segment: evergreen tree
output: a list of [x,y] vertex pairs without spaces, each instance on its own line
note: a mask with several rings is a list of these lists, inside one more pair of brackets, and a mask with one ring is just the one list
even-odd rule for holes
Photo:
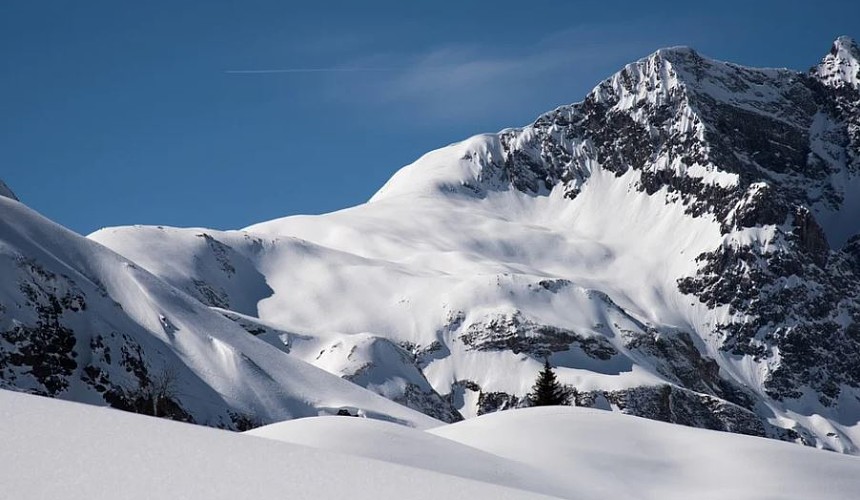
[[528,395],[528,399],[531,406],[540,406],[563,405],[567,403],[567,397],[564,389],[558,381],[552,367],[547,357],[543,369],[539,374],[530,394]]

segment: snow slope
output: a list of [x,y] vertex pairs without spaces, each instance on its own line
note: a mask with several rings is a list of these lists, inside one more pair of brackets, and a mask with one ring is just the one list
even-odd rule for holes
[[[239,232],[204,232],[254,263],[273,291],[257,303],[260,326],[292,333],[289,353],[340,375],[353,377],[362,367],[384,365],[383,376],[396,372],[401,380],[394,389],[376,381],[375,390],[395,399],[405,392],[404,383],[427,389],[419,375],[403,376],[399,357],[392,351],[383,358],[359,354],[377,338],[405,347],[408,360],[418,356],[421,370],[438,395],[451,394],[457,381],[471,381],[486,389],[524,395],[542,361],[519,353],[486,351],[457,341],[470,326],[517,317],[566,330],[569,334],[619,353],[606,363],[578,347],[553,359],[570,370],[563,369],[564,380],[584,390],[624,388],[662,382],[655,366],[626,353],[621,330],[643,332],[646,328],[639,319],[689,328],[688,318],[674,314],[674,304],[684,300],[674,286],[673,275],[683,271],[666,267],[680,251],[695,255],[719,241],[712,223],[684,218],[682,208],[648,203],[645,194],[624,213],[622,226],[609,221],[619,214],[600,211],[601,204],[628,195],[607,180],[604,185],[595,181],[573,207],[558,193],[537,201],[517,192],[504,192],[481,201],[440,198],[381,201],[324,216],[288,218]],[[193,291],[197,282],[217,283],[221,276],[172,270],[176,262],[206,261],[209,252],[197,243],[201,230],[138,227],[131,229],[106,229],[91,236],[179,287]],[[647,241],[632,242],[625,236],[649,220],[657,221]],[[674,245],[663,244],[680,226],[690,230]],[[653,248],[645,263],[636,248]],[[455,409],[473,416],[477,408],[461,406]],[[228,302],[233,301],[227,287],[219,287]],[[668,318],[658,316],[666,310],[674,315]],[[562,214],[548,221],[546,213]],[[605,213],[601,219],[586,215]]]
[[266,426],[248,432],[252,435],[427,469],[569,498],[584,499],[628,498],[647,499],[845,499],[854,498],[860,484],[860,459],[800,447],[765,439],[678,426],[600,410],[563,407],[543,407],[499,412],[424,431],[359,419],[328,417],[303,419]]
[[245,434],[388,462],[499,485],[561,497],[569,497],[572,490],[558,485],[556,479],[542,471],[541,466],[533,467],[515,459],[508,459],[425,432],[384,422],[358,418],[332,417],[298,419],[269,425],[249,431]]
[[3,497],[21,500],[55,498],[74,500],[171,498],[176,499],[298,499],[349,498],[354,500],[468,498],[530,499],[549,498],[540,495],[430,471],[207,428],[0,390],[0,481],[3,485]]
[[158,413],[189,421],[233,428],[247,424],[242,418],[264,422],[336,412],[345,407],[371,416],[423,427],[434,425],[436,421],[301,361],[252,336],[236,324],[110,250],[61,227],[14,200],[0,196],[0,333],[0,386],[79,401],[131,409],[146,402],[139,396],[165,373],[171,373],[171,390]]
[[860,483],[857,472],[860,467],[860,459],[796,446],[760,438],[673,425],[615,413],[578,408],[554,408],[544,407],[497,413],[434,429],[429,432],[484,451],[540,468],[576,493],[575,498],[710,499],[855,499]]

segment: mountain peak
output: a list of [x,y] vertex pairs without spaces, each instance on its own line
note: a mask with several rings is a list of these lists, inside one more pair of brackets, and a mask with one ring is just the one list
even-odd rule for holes
[[854,39],[848,36],[840,36],[834,41],[829,52],[817,67],[813,68],[813,73],[826,84],[833,87],[841,87],[847,85],[860,89],[860,49]]
[[0,179],[0,196],[12,199],[18,201],[19,200],[12,190]]
[[663,57],[669,59],[679,56],[686,57],[695,56],[699,56],[696,50],[688,46],[680,45],[678,46],[672,46],[659,49],[653,54],[656,56]]
[[849,36],[844,35],[839,37],[835,40],[831,49],[831,54],[836,54],[841,51],[848,51],[853,53],[856,59],[858,52],[858,46],[856,42],[853,38]]

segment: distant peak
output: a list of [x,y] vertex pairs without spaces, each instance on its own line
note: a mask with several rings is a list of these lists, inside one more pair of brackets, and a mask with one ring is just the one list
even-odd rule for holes
[[698,56],[696,50],[691,47],[687,46],[680,45],[678,46],[673,46],[662,48],[657,50],[655,54],[664,56],[679,55],[691,55]]
[[654,60],[663,60],[675,65],[685,65],[690,63],[699,64],[704,58],[694,49],[688,46],[673,46],[659,49],[651,55],[649,59]]
[[843,35],[837,38],[833,44],[830,53],[832,55],[837,56],[841,53],[845,53],[853,55],[856,59],[860,50],[855,40],[851,37]]
[[0,196],[8,198],[19,201],[17,197],[11,189],[0,179]]
[[860,89],[860,49],[854,39],[848,36],[840,36],[833,43],[829,52],[823,59],[820,64],[812,70],[813,74],[826,84],[832,87],[841,87],[847,85]]

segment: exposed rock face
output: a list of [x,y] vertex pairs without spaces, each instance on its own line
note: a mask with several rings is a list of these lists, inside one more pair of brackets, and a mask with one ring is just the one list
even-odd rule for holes
[[515,354],[525,352],[539,359],[550,356],[554,352],[567,351],[574,345],[578,347],[588,356],[600,360],[607,360],[618,353],[604,337],[584,337],[571,330],[536,323],[522,317],[521,313],[517,312],[511,315],[503,315],[492,317],[481,323],[474,323],[466,326],[466,333],[460,336],[460,340],[470,349],[479,350],[509,350]]
[[641,387],[627,390],[590,392],[577,395],[577,406],[595,406],[599,398],[617,407],[623,412],[667,422],[690,426],[758,436],[774,436],[778,431],[765,425],[754,411],[715,397],[668,385],[654,387]]
[[[0,325],[7,324],[5,332],[0,328],[0,386],[53,397],[65,395],[71,391],[91,391],[109,405],[121,409],[191,422],[195,420],[182,406],[177,397],[178,373],[162,380],[160,398],[154,401],[156,380],[165,373],[154,361],[161,355],[147,350],[131,336],[115,331],[105,323],[93,322],[88,313],[89,301],[112,303],[98,283],[93,291],[91,282],[87,284],[87,292],[70,277],[52,272],[35,260],[20,255],[17,260],[17,281],[23,300],[17,307],[31,312],[29,319],[18,311],[15,319],[4,318],[8,306],[0,306]],[[112,306],[121,310],[119,303]],[[90,300],[88,294],[96,296]]]

